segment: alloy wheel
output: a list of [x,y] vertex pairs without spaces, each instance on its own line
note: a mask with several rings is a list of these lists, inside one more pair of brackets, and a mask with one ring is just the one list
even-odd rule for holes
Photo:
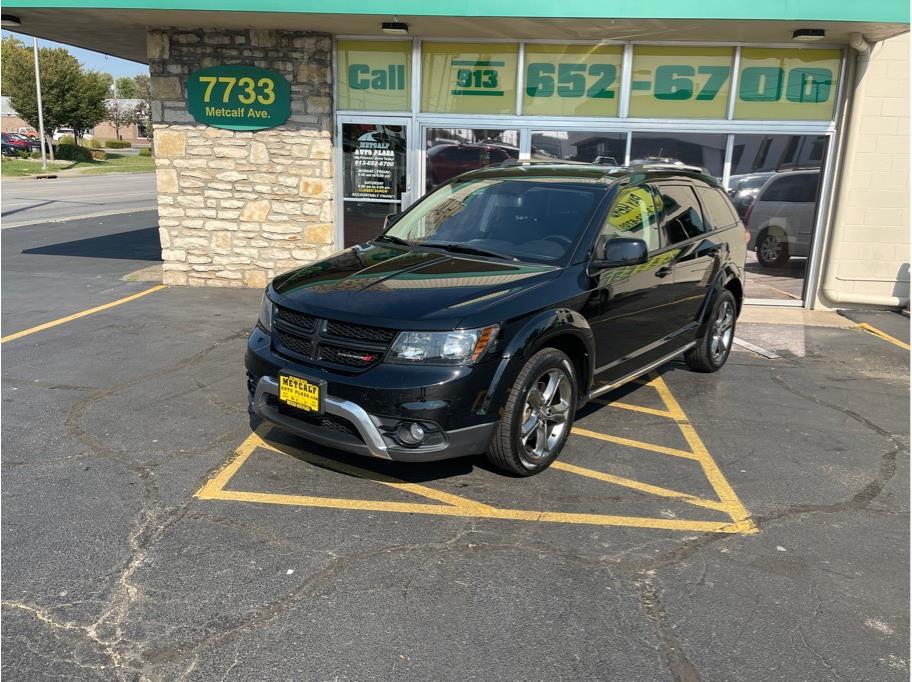
[[561,442],[568,425],[568,419],[573,392],[571,378],[563,368],[552,368],[544,372],[531,384],[526,396],[520,430],[521,441],[527,458],[533,464],[550,456]]
[[771,263],[776,261],[781,257],[783,245],[781,241],[775,236],[771,234],[766,234],[760,244],[760,255],[764,261]]
[[733,304],[728,300],[724,300],[717,311],[715,319],[712,325],[710,344],[710,353],[714,363],[719,364],[723,360],[731,345],[733,334],[735,317]]

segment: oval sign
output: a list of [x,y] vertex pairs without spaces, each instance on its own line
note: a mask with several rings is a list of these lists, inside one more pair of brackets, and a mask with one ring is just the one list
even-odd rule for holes
[[257,130],[275,127],[284,123],[290,115],[290,83],[281,73],[259,67],[236,65],[220,65],[206,68],[192,72],[187,79],[188,111],[197,122],[215,127],[233,130]]

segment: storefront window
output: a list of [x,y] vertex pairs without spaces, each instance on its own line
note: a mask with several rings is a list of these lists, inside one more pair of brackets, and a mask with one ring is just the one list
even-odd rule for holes
[[437,128],[426,129],[426,186],[429,190],[464,172],[518,158],[519,154],[519,134],[516,130]]
[[686,118],[719,119],[725,118],[729,96],[734,48],[663,46],[635,46],[634,51],[630,89],[629,115],[633,117],[652,118]]
[[734,205],[750,234],[746,267],[748,271],[746,297],[758,299],[801,300],[808,260],[813,242],[819,201],[819,184],[826,151],[826,137],[811,135],[735,135],[730,176],[727,189]]
[[612,165],[623,165],[625,160],[627,133],[576,131],[541,131],[532,133],[531,155],[534,160],[546,160],[550,159]]
[[722,179],[727,136],[723,134],[649,133],[634,132],[632,136],[631,151],[631,163],[679,163],[704,169],[712,176]]
[[617,117],[621,64],[623,49],[619,46],[577,45],[532,45],[525,46],[525,82],[522,112],[526,115]]
[[427,112],[482,114],[516,114],[516,100],[518,56],[518,44],[454,43],[426,43],[422,43],[422,83],[421,110]]
[[787,49],[743,48],[741,54],[739,82],[734,114],[736,119],[766,120],[830,120],[832,116],[837,94],[838,77],[842,54],[840,50],[826,49]]
[[412,43],[408,41],[403,42],[352,40],[340,40],[337,45],[337,109],[342,110],[383,111],[409,111],[411,106],[411,63]]
[[381,232],[385,216],[400,210],[402,196],[406,187],[406,132],[404,126],[354,123],[342,124],[344,242],[346,247],[371,239]]

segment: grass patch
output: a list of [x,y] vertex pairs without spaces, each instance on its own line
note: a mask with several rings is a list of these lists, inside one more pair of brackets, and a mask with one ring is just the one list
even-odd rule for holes
[[81,175],[126,172],[153,172],[155,168],[155,158],[136,155],[127,155],[108,152],[107,159],[98,161],[84,162],[79,162],[72,167]]
[[[43,172],[41,160],[3,159],[1,168],[3,177],[19,177],[35,175]],[[70,168],[75,162],[67,161],[49,162],[48,163],[48,172],[54,172]]]
[[[88,175],[112,173],[122,173],[153,172],[155,168],[154,158],[145,156],[118,154],[109,152],[105,160],[77,161],[48,161],[48,172],[73,171],[66,174]],[[23,177],[42,173],[41,160],[10,159],[4,158],[2,162],[2,177]]]

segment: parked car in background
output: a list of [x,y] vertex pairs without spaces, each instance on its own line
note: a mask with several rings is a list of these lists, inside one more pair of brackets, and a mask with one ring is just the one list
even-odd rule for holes
[[11,133],[12,136],[27,145],[29,151],[40,151],[41,145],[37,138],[33,138],[27,135],[20,133]]
[[727,190],[733,205],[742,219],[750,206],[766,182],[774,173],[770,171],[736,175],[732,175],[729,179]]
[[747,248],[755,250],[760,266],[769,267],[785,265],[791,257],[808,257],[815,220],[820,174],[819,169],[780,172],[773,174],[765,183],[743,218],[751,237]]
[[460,174],[487,166],[500,164],[514,157],[504,148],[495,144],[479,143],[468,143],[464,144],[443,144],[432,147],[427,151],[427,165],[428,189],[435,187]]
[[2,135],[2,153],[5,155],[15,155],[21,152],[27,153],[31,151],[29,143],[25,138],[15,133],[10,133],[4,132]]
[[[56,142],[60,141],[60,139],[67,136],[75,138],[75,131],[71,128],[57,128],[53,134],[52,139]],[[81,134],[81,138],[86,139],[92,139],[93,135],[88,132]]]

